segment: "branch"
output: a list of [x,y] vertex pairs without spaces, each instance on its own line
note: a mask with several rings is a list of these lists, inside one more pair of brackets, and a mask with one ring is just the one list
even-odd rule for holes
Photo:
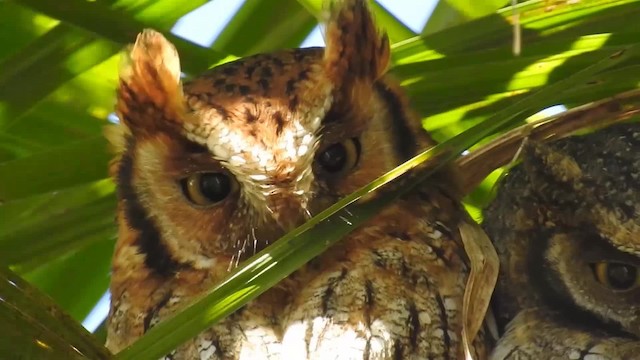
[[462,188],[463,194],[467,194],[480,184],[480,182],[494,170],[511,162],[525,139],[532,141],[543,142],[552,141],[566,137],[586,128],[595,129],[603,128],[628,119],[640,113],[640,89],[635,89],[605,99],[580,106],[554,116],[521,126],[505,133],[478,149],[465,156],[458,158],[456,162],[462,175]]

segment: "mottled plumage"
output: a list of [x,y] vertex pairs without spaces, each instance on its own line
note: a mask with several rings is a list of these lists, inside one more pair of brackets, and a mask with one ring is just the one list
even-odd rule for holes
[[[400,88],[385,73],[389,60],[388,38],[378,33],[364,0],[337,1],[326,26],[326,48],[288,50],[252,56],[212,69],[181,87],[177,53],[159,33],[145,30],[132,47],[121,74],[117,110],[123,126],[112,142],[123,145],[112,168],[119,187],[119,237],[113,260],[112,297],[107,346],[116,353],[191,299],[224,278],[230,268],[341,198],[434,144],[409,108]],[[460,342],[462,297],[468,268],[457,225],[468,220],[457,199],[450,179],[446,186],[433,182],[397,201],[339,243],[244,308],[170,354],[167,359],[453,359],[461,354]],[[485,352],[482,332],[474,350],[480,359]]]
[[534,144],[524,147],[523,163],[512,169],[498,188],[497,197],[485,212],[484,227],[496,246],[501,262],[501,271],[495,295],[495,313],[506,332],[493,352],[492,359],[634,359],[640,358],[640,193],[638,183],[640,172],[640,124],[628,123],[614,126],[585,136],[577,136],[547,144]]

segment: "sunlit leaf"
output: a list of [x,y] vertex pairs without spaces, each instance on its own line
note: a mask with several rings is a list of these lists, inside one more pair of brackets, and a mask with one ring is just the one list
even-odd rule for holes
[[[110,271],[110,257],[104,254],[112,254],[115,242],[113,237],[113,226],[101,238],[86,245],[75,251],[57,257],[51,261],[46,261],[45,265],[37,266],[30,264],[34,270],[21,274],[26,280],[34,284],[42,291],[46,293],[60,306],[66,310],[68,314],[78,321],[84,320],[108,288]],[[82,297],[77,294],[78,289],[82,289]]]
[[8,269],[0,267],[0,318],[2,325],[3,333],[0,337],[0,353],[15,358],[46,359],[111,359],[110,353],[76,322],[57,307],[52,301]]
[[[108,175],[106,165],[111,157],[108,150],[106,141],[103,137],[99,137],[62,146],[40,153],[16,160],[0,163],[0,201],[6,202],[46,192],[69,187],[104,178]],[[68,161],[68,159],[74,159],[73,163]]]
[[[297,47],[317,23],[316,18],[297,2],[288,0],[272,0],[268,2],[262,1],[246,1],[215,41],[211,47],[230,53],[241,56],[287,48]],[[275,15],[279,17],[280,21],[274,22]]]
[[510,0],[486,0],[482,1],[466,0],[439,0],[432,14],[424,28],[422,34],[426,35],[432,33],[466,22],[470,20],[494,13],[499,8],[507,4]]
[[[67,22],[119,45],[120,47],[135,40],[136,35],[146,27],[167,31],[183,15],[193,10],[206,2],[205,0],[185,1],[158,0],[148,1],[117,0],[109,3],[100,1],[66,0],[55,2],[32,0],[17,0],[18,2],[50,16]],[[226,54],[206,49],[167,33],[167,36],[185,58],[183,66],[186,71],[201,71],[225,57]]]
[[[115,232],[114,227],[115,200],[113,183],[108,179],[10,202],[0,207],[0,263],[22,266],[27,269],[43,263],[53,257],[62,255],[66,252],[112,236]],[[28,239],[28,247],[23,243]]]

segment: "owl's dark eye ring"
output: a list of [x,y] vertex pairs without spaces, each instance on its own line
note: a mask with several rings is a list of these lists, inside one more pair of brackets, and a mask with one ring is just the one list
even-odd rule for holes
[[359,141],[355,138],[349,139],[331,145],[325,148],[316,155],[316,161],[321,167],[324,172],[334,175],[340,175],[356,166],[360,156],[360,146]]
[[181,180],[182,191],[187,199],[194,204],[200,206],[208,206],[216,204],[224,200],[237,189],[237,182],[227,174],[219,172],[202,172],[200,173],[195,173]]
[[599,262],[592,264],[592,266],[596,280],[603,285],[613,290],[620,291],[630,290],[639,286],[640,286],[640,272],[636,266],[619,262]]

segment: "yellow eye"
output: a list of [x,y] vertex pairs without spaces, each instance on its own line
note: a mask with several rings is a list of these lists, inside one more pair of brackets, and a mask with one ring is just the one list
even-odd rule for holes
[[229,175],[222,173],[195,173],[181,181],[182,189],[184,194],[193,204],[203,206],[213,205],[220,202],[237,189],[237,183]]
[[597,281],[613,290],[623,291],[632,289],[640,285],[640,273],[637,267],[632,265],[616,262],[599,262],[592,265],[594,272]]
[[360,154],[360,145],[357,139],[354,138],[333,144],[325,148],[316,155],[316,161],[326,173],[338,175],[352,169],[358,162]]

